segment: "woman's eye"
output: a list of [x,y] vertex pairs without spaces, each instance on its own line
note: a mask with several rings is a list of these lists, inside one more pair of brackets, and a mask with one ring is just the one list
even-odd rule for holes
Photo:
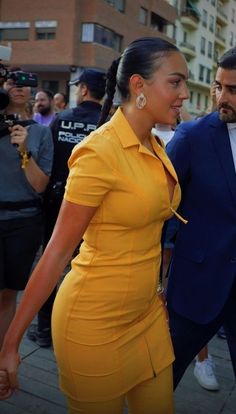
[[174,80],[176,81],[172,81],[172,84],[177,87],[179,85],[180,81],[181,80]]

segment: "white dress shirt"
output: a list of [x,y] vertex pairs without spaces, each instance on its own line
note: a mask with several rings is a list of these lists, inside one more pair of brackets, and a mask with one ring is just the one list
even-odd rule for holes
[[235,169],[236,171],[236,123],[227,123],[228,130],[229,134],[230,141],[232,153]]

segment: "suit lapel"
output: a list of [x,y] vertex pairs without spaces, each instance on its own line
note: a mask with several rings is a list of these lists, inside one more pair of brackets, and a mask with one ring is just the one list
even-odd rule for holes
[[227,125],[223,122],[218,119],[217,118],[216,122],[212,123],[212,141],[218,158],[222,167],[222,169],[227,181],[234,200],[236,204],[236,174],[233,159],[229,136],[228,131]]

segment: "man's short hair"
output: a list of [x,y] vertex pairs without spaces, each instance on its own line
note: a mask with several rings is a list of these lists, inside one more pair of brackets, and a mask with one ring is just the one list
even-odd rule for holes
[[54,95],[55,98],[55,95],[59,94],[60,95],[63,97],[63,100],[67,106],[68,102],[68,98],[67,95],[63,92],[58,91],[58,93],[57,91]]
[[53,99],[53,95],[52,91],[51,91],[47,89],[41,89],[39,90],[38,90],[36,94],[41,92],[45,93],[49,100],[50,101],[54,100]]
[[232,70],[236,70],[236,47],[233,47],[224,53],[219,59],[217,63],[218,67],[220,67],[224,69]]

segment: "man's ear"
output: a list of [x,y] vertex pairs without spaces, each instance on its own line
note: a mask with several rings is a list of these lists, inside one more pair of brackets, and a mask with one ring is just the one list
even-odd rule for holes
[[86,84],[81,84],[81,93],[83,97],[86,97],[88,94],[89,90]]
[[135,74],[131,76],[130,81],[130,89],[133,94],[137,96],[140,95],[141,92],[143,92],[144,80],[140,75],[136,74]]

